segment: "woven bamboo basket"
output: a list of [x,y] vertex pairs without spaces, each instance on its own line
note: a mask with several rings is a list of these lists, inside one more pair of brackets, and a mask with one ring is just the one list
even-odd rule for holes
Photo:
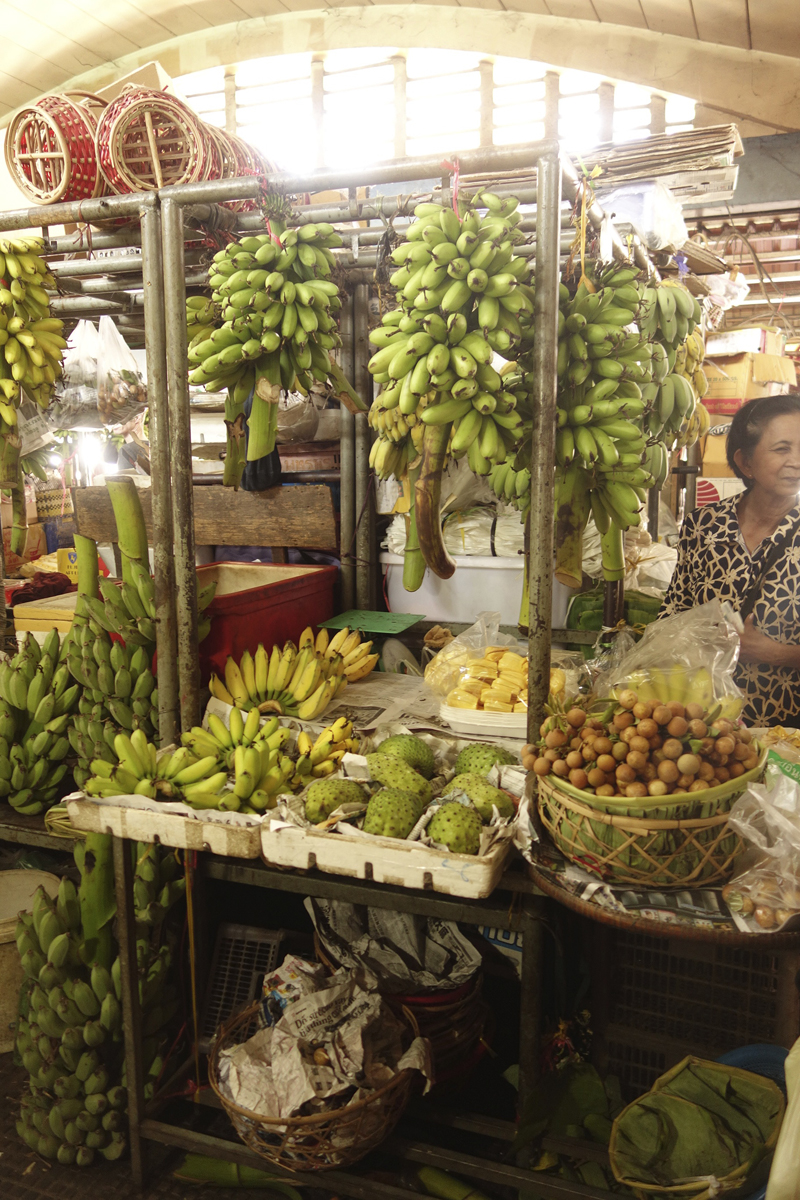
[[681,795],[638,799],[600,797],[577,789],[554,776],[538,778],[538,813],[558,850],[569,860],[609,882],[662,889],[709,885],[729,879],[737,857],[745,847],[742,838],[727,825],[730,807],[747,786],[762,775],[767,755],[764,751],[756,768],[715,788]]
[[[448,990],[424,991],[414,994],[397,995],[380,991],[397,1015],[406,1009],[413,1014],[420,1034],[430,1042],[434,1084],[439,1085],[468,1075],[486,1049],[486,1028],[490,1012],[482,994],[483,976],[479,969],[474,976],[459,988]],[[332,973],[341,967],[324,948],[315,932],[314,937],[315,953],[325,967]]]
[[204,178],[207,158],[202,124],[186,105],[175,97],[150,89],[129,84],[105,110],[98,124],[96,142],[100,167],[112,193],[123,194],[194,182]]
[[6,135],[4,150],[7,168],[22,192],[35,203],[44,204],[79,201],[97,197],[104,193],[106,184],[98,163],[95,139],[98,121],[107,102],[90,92],[70,91],[62,94],[46,95],[34,104],[21,109],[13,119]]
[[[222,1050],[245,1041],[258,1031],[260,1006],[257,1001],[223,1026],[209,1056],[208,1070],[210,1084],[243,1142],[259,1156],[289,1171],[323,1171],[344,1167],[358,1161],[388,1137],[404,1112],[416,1083],[416,1071],[404,1070],[368,1097],[340,1108],[311,1116],[285,1118],[268,1118],[236,1105],[221,1089],[219,1074],[219,1057]],[[408,1026],[408,1043],[420,1034],[414,1016],[406,1009],[403,1014]]]

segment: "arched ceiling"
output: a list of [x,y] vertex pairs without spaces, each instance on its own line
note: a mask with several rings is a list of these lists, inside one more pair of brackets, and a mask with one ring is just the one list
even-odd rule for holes
[[15,109],[44,92],[70,87],[95,90],[154,58],[174,77],[211,66],[268,55],[358,46],[428,46],[524,57],[559,67],[581,69],[696,99],[702,124],[736,119],[746,134],[800,130],[800,2],[796,0],[399,0],[137,0],[40,0],[35,9],[21,1],[0,0],[4,45],[0,84],[0,124],[5,124]]

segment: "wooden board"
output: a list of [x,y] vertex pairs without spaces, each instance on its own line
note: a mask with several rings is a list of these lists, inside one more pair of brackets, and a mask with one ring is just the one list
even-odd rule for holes
[[[339,549],[330,488],[324,485],[280,487],[257,493],[237,491],[220,486],[193,487],[195,537],[197,545],[287,546],[333,551]],[[105,487],[72,488],[76,525],[79,533],[103,544],[116,541],[116,525],[109,496]],[[152,543],[151,495],[149,489],[139,489],[149,539]]]

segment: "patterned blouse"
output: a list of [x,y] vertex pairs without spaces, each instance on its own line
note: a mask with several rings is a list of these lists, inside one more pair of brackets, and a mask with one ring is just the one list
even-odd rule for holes
[[[788,513],[772,536],[763,540],[752,556],[745,545],[738,521],[737,508],[741,495],[695,509],[685,518],[680,535],[677,567],[659,615],[670,615],[716,599],[729,601],[737,611],[760,573],[765,556],[776,539],[782,538],[800,518],[800,505]],[[800,642],[800,528],[799,524],[786,550],[766,576],[753,612],[755,626],[773,640],[790,644]],[[757,663],[737,665],[735,678],[746,697],[743,718],[750,725],[800,725],[800,670]]]

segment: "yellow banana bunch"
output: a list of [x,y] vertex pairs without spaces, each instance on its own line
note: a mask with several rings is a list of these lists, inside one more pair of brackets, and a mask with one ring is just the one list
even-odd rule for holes
[[16,425],[15,407],[20,403],[20,387],[43,409],[48,406],[56,380],[61,377],[63,351],[67,344],[63,336],[63,322],[51,316],[49,291],[56,287],[41,253],[45,245],[40,237],[2,237],[0,241],[0,278],[7,282],[0,288],[0,416],[10,426]]
[[369,674],[375,667],[380,657],[379,653],[370,654],[373,642],[363,642],[360,633],[356,630],[351,631],[348,627],[343,627],[330,641],[325,651],[325,657],[331,658],[339,654],[342,658],[344,676],[351,682],[355,682]]
[[354,735],[352,723],[346,718],[342,717],[321,732],[314,741],[306,731],[299,732],[297,740],[297,747],[299,755],[296,765],[293,786],[298,790],[302,789],[314,778],[322,778],[335,772],[346,752],[358,753],[359,739]]
[[187,745],[158,757],[155,745],[148,742],[142,730],[135,730],[130,734],[117,734],[114,740],[115,764],[99,757],[91,762],[92,775],[85,785],[85,791],[89,796],[108,797],[122,795],[138,795],[152,799],[181,800],[195,808],[214,808],[226,811],[238,811],[242,802],[235,792],[225,791],[228,780],[227,771],[220,770],[217,756],[212,753],[199,758]]
[[212,695],[226,703],[247,711],[256,708],[261,713],[296,716],[303,720],[312,720],[321,714],[330,702],[347,683],[342,655],[334,651],[330,655],[319,653],[315,648],[313,632],[308,628],[301,637],[301,647],[287,641],[283,648],[275,645],[269,655],[263,645],[258,646],[255,656],[245,651],[238,664],[231,656],[226,661],[223,681],[213,673],[209,686]]

